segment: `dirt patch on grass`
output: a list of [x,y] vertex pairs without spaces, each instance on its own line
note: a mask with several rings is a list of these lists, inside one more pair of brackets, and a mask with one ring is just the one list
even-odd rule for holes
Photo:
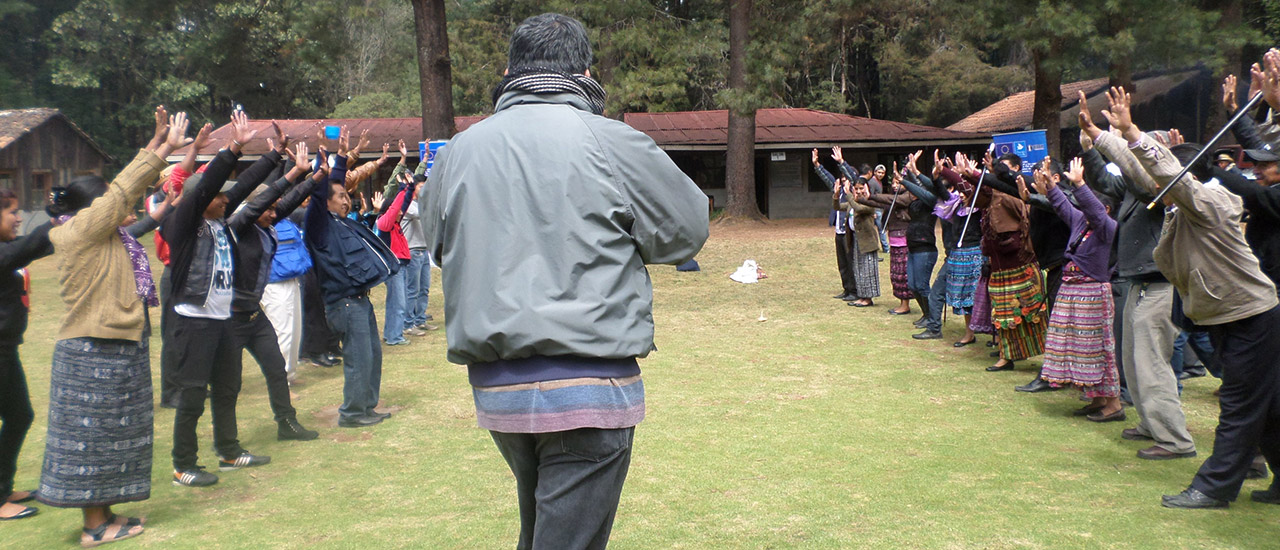
[[806,219],[788,219],[757,221],[732,220],[712,222],[709,233],[713,239],[765,241],[770,240],[822,237],[832,235],[832,230],[827,224],[827,219],[810,218]]

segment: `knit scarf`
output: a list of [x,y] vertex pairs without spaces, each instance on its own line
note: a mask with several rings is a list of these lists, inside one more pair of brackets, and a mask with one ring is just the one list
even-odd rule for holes
[[502,95],[511,91],[520,91],[535,94],[570,93],[579,96],[588,102],[594,114],[603,115],[606,93],[599,83],[587,76],[579,74],[571,74],[547,68],[526,68],[509,73],[494,89],[492,97],[495,104]]
[[[118,234],[128,253],[133,267],[137,294],[147,307],[159,307],[159,302],[154,281],[144,247],[122,226],[117,228]],[[61,225],[73,217],[70,215],[63,215],[56,219],[57,225]]]

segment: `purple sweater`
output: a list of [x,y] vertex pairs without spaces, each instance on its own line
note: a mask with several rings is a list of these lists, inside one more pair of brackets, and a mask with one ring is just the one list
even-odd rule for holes
[[[1075,197],[1080,206],[1076,208],[1056,186],[1050,186],[1048,198],[1060,218],[1065,221],[1071,230],[1065,256],[1068,261],[1073,261],[1085,275],[1099,282],[1106,282],[1110,280],[1109,260],[1112,243],[1116,233],[1117,223],[1108,216],[1104,206],[1087,186],[1076,187]],[[1081,240],[1085,232],[1092,230],[1088,237]]]

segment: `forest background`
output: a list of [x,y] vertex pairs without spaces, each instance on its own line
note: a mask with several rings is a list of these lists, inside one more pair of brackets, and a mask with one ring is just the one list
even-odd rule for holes
[[[154,104],[190,112],[195,122],[225,123],[233,106],[240,105],[255,118],[421,117],[421,90],[450,90],[453,116],[491,113],[491,91],[504,70],[509,34],[523,18],[550,10],[578,17],[591,32],[596,58],[592,71],[609,93],[607,114],[617,118],[628,112],[801,107],[944,127],[1014,92],[1037,89],[1037,116],[1057,118],[1059,83],[1106,76],[1123,86],[1143,71],[1203,66],[1217,74],[1240,73],[1280,36],[1280,0],[980,0],[963,2],[928,0],[756,0],[748,3],[750,39],[746,47],[746,85],[739,90],[729,87],[729,0],[621,0],[582,2],[567,0],[363,0],[352,2],[297,0],[0,0],[0,108],[57,107],[121,160],[144,139]],[[431,88],[419,66],[420,36],[433,28],[447,31],[449,85]]]

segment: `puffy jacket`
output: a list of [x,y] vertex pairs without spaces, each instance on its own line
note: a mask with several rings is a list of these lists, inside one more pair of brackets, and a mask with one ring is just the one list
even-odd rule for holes
[[680,264],[696,255],[708,236],[707,197],[649,137],[621,122],[592,114],[587,103],[576,95],[509,92],[499,98],[493,115],[454,137],[436,158],[422,216],[429,249],[442,267],[449,360],[460,365],[539,356],[575,356],[606,359],[646,356],[653,348],[652,285],[644,264]]

